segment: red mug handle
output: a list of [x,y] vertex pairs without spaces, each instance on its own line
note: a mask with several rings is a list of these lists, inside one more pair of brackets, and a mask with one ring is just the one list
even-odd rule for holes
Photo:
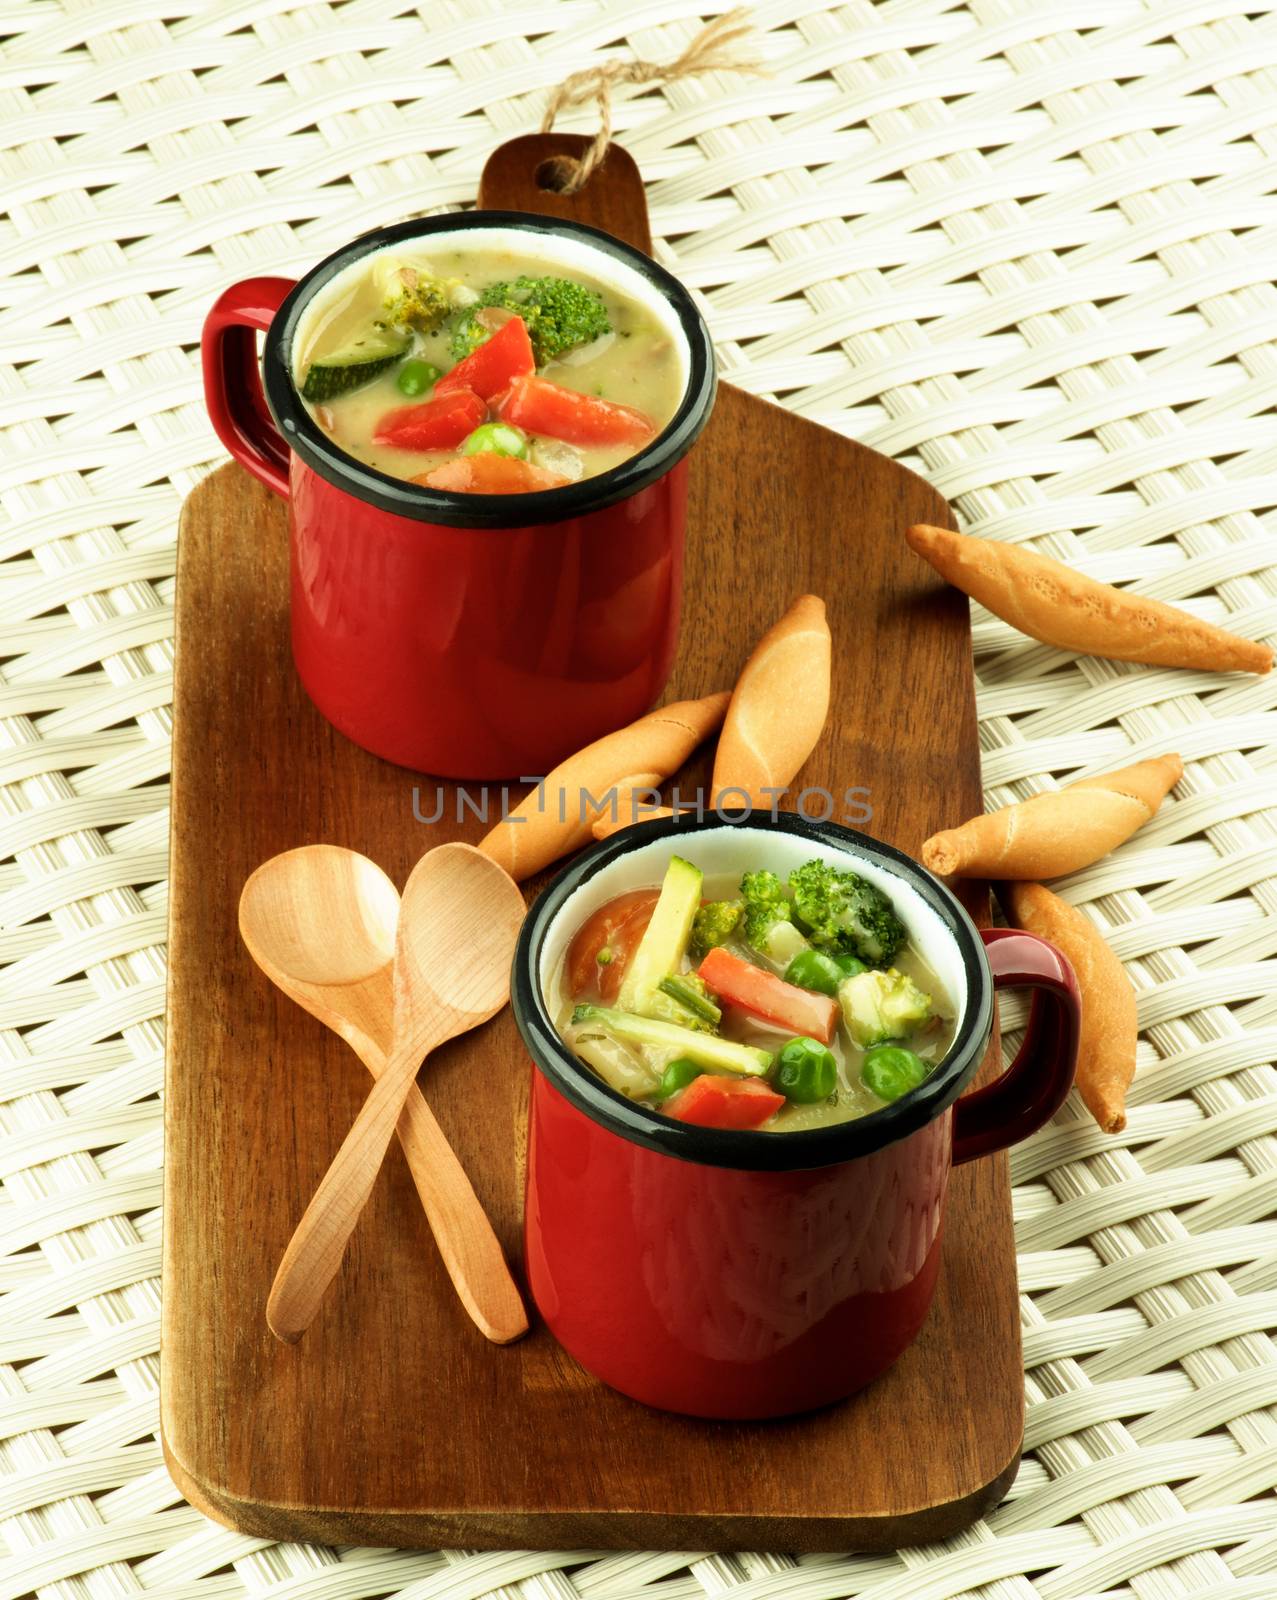
[[289,490],[289,449],[270,416],[262,389],[255,332],[266,332],[284,299],[295,286],[293,279],[263,277],[245,280],[228,288],[216,301],[205,319],[202,337],[202,364],[206,405],[216,433],[232,456],[275,493],[287,498]]
[[1030,932],[1000,928],[981,930],[996,989],[1027,987],[1034,991],[1026,1033],[1016,1057],[1003,1074],[991,1084],[959,1099],[954,1106],[954,1165],[1008,1148],[1041,1127],[1063,1103],[1074,1079],[1082,1008],[1074,972],[1066,957],[1049,942]]

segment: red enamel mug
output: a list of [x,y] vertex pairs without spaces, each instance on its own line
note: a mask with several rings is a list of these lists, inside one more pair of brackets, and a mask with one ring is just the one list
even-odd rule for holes
[[[716,378],[711,337],[688,292],[674,277],[636,249],[588,226],[521,213],[487,211],[411,220],[367,234],[325,259],[298,282],[272,277],[246,280],[223,292],[206,319],[202,347],[206,405],[220,439],[236,460],[290,504],[292,651],[300,679],[316,706],[341,732],[371,752],[407,767],[455,778],[506,779],[543,774],[567,754],[641,715],[659,698],[674,658],[681,602],[687,453],[711,414]],[[375,251],[403,246],[519,250],[561,272],[581,271],[642,303],[665,329],[684,378],[681,402],[667,427],[644,449],[608,472],[554,489],[516,496],[464,494],[431,489],[378,471],[342,451],[313,420],[292,379],[314,297],[340,293],[342,274],[357,274]],[[265,334],[259,373],[256,332]]]
[[[580,857],[545,890],[530,911],[515,957],[512,991],[516,1020],[533,1061],[525,1221],[526,1271],[536,1306],[560,1344],[596,1377],[637,1400],[670,1411],[710,1418],[761,1418],[802,1412],[848,1396],[885,1371],[917,1336],[933,1299],[940,1257],[950,1166],[1001,1151],[1039,1128],[1063,1102],[1073,1079],[1080,1013],[1076,980],[1064,955],[1036,935],[1004,929],[978,930],[941,881],[899,851],[835,824],[755,813],[738,820],[659,820],[628,828]],[[767,866],[782,876],[814,855],[849,866],[888,892],[955,1011],[957,1030],[946,1058],[917,1089],[859,1120],[798,1132],[725,1131],[683,1124],[624,1098],[575,1057],[560,1038],[545,995],[573,935],[588,915],[620,893],[658,883],[675,850],[714,877]],[[964,1096],[990,1041],[996,988],[1033,989],[1030,1022],[1019,1054],[996,1082]]]

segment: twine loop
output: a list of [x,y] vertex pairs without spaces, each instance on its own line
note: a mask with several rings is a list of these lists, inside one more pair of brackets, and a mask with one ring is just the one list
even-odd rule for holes
[[604,158],[612,137],[611,94],[614,87],[670,82],[714,70],[763,73],[761,62],[735,55],[736,47],[753,31],[746,8],[736,8],[711,21],[697,33],[680,56],[668,63],[615,58],[571,74],[550,93],[540,130],[549,133],[560,110],[595,100],[599,109],[600,127],[580,159],[562,153],[545,162],[547,186],[567,195],[579,191]]

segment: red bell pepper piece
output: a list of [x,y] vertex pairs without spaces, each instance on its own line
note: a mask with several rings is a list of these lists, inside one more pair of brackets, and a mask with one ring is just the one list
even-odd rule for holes
[[576,392],[539,376],[516,377],[495,405],[500,418],[532,434],[556,438],[577,445],[643,444],[657,432],[648,415],[633,407]]
[[459,389],[446,395],[437,395],[426,401],[396,408],[382,417],[375,426],[373,443],[414,451],[425,451],[454,448],[486,419],[487,408],[483,400],[472,391]]
[[709,952],[698,967],[698,974],[720,998],[797,1035],[807,1035],[827,1045],[833,1038],[839,1011],[838,1003],[833,998],[799,988],[733,954],[720,945]]
[[447,462],[412,480],[430,487],[461,492],[488,494],[514,494],[554,488],[569,482],[566,477],[550,472],[524,460],[484,451],[472,456],[463,456]]
[[[567,960],[568,983],[574,1000],[592,992],[607,1002],[615,1000],[630,957],[650,922],[660,892],[655,889],[644,889],[623,894],[604,904],[579,929],[569,948]],[[597,958],[606,946],[612,958],[602,965]]]
[[435,383],[434,395],[443,395],[462,388],[471,390],[487,402],[507,388],[515,378],[535,372],[535,362],[526,324],[522,318],[514,316]]
[[669,1114],[678,1120],[702,1126],[729,1129],[753,1129],[765,1122],[785,1104],[785,1098],[756,1078],[738,1079],[704,1073],[682,1091],[669,1107]]

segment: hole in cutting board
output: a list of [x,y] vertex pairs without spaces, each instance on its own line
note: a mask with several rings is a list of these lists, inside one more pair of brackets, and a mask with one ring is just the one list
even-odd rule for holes
[[549,192],[562,193],[564,188],[564,179],[559,167],[558,158],[550,157],[539,163],[535,170],[534,174],[538,187]]

